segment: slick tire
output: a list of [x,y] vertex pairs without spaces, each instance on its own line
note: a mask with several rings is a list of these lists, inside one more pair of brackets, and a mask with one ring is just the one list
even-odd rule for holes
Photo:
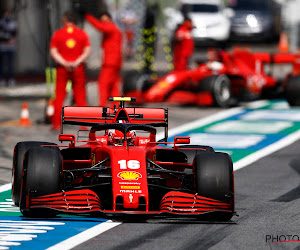
[[142,74],[136,71],[131,71],[124,76],[123,85],[123,92],[126,96],[127,93],[135,92],[133,91],[139,91],[142,93],[148,90],[153,84],[151,80],[150,81],[151,76],[148,74]]
[[27,217],[51,217],[56,216],[57,212],[53,210],[45,208],[28,208],[26,202],[28,202],[28,196],[33,197],[55,193],[61,192],[62,174],[62,157],[61,153],[57,150],[52,150],[48,148],[30,148],[26,153],[24,159],[24,163],[23,178],[21,192],[20,210],[23,215]]
[[230,86],[230,82],[229,78],[225,75],[215,75],[207,77],[200,84],[201,89],[205,90],[210,92],[213,98],[214,103],[212,104],[215,106],[226,108],[230,106],[232,102],[232,96]]
[[287,81],[285,88],[285,97],[290,105],[293,106],[300,106],[300,76],[291,76]]
[[[21,183],[22,179],[23,163],[24,156],[28,149],[33,148],[38,148],[42,146],[43,145],[58,145],[54,143],[45,142],[33,141],[23,141],[25,142],[20,142],[15,145],[14,150],[13,162],[12,171],[12,199],[15,205],[19,206],[20,201]],[[59,150],[58,148],[54,147],[52,148],[55,150]]]
[[219,218],[219,217],[213,219],[222,220],[230,220],[233,214],[234,210],[234,187],[233,168],[233,164],[231,159],[229,155],[225,153],[217,152],[214,153],[208,152],[204,154],[196,154],[194,161],[194,165],[195,191],[201,196],[218,200],[224,202],[232,202],[232,213],[227,213]]
[[213,148],[209,146],[195,145],[181,145],[183,146],[179,146],[179,151],[180,151],[186,154],[188,161],[189,164],[192,164],[196,155],[202,153],[212,152],[211,153],[215,152]]

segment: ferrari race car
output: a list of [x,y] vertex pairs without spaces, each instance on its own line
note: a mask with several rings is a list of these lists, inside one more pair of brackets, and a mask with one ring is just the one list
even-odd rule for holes
[[[134,100],[128,97],[113,97],[111,101],[120,101],[120,106],[114,109],[103,107],[62,107],[62,129],[58,139],[62,142],[67,142],[67,145],[59,146],[55,143],[32,141],[18,142],[14,149],[13,168],[12,199],[15,205],[19,206],[23,215],[29,217],[45,217],[54,216],[59,213],[84,213],[95,214],[103,217],[120,215],[159,216],[192,216],[203,219],[228,221],[235,214],[234,201],[234,181],[232,160],[228,154],[214,151],[213,147],[197,145],[189,145],[190,137],[176,137],[173,142],[167,142],[168,128],[168,110],[163,108],[147,108],[125,107],[124,102]],[[72,134],[63,134],[66,125],[89,126],[89,130],[79,131],[77,138]],[[156,133],[158,128],[164,129],[164,139],[156,141]],[[87,133],[85,138],[82,134]]]
[[[264,97],[275,97],[282,96],[286,98],[291,105],[300,105],[300,84],[297,83],[300,79],[300,55],[286,54],[252,53],[249,50],[241,48],[235,48],[231,52],[211,50],[208,51],[208,62],[199,64],[197,68],[180,71],[173,71],[162,77],[157,80],[152,80],[150,75],[145,75],[134,72],[129,74],[124,77],[124,82],[123,91],[125,95],[136,97],[138,104],[158,102],[165,102],[175,104],[192,104],[196,105],[228,107],[241,101],[249,101]],[[265,65],[275,66],[275,64],[292,64],[292,72],[283,79],[277,79],[271,74],[265,72]]]

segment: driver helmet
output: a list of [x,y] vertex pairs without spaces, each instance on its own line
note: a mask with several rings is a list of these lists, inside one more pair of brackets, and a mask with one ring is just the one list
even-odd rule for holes
[[219,61],[219,57],[218,52],[215,48],[208,48],[207,53],[207,60],[210,62],[215,61]]
[[134,144],[135,143],[136,135],[136,131],[134,130],[132,130],[128,132],[126,136],[127,138],[127,142],[130,144]]
[[[108,140],[111,144],[118,145],[122,145],[124,142],[124,135],[121,131],[113,129],[107,130]],[[133,131],[128,132],[126,136],[128,144],[134,144],[136,138],[136,134],[135,130],[131,130]]]
[[109,129],[107,132],[108,137],[108,141],[112,144],[122,144],[124,141],[124,135],[121,131],[113,129]]

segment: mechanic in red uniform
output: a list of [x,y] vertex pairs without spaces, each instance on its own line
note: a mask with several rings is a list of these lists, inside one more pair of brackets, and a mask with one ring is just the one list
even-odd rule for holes
[[62,20],[63,27],[55,32],[51,38],[50,47],[50,54],[57,64],[56,71],[56,85],[54,105],[54,114],[52,120],[52,128],[56,130],[60,129],[61,117],[61,110],[66,94],[66,85],[68,80],[72,80],[73,93],[75,104],[79,106],[87,106],[85,84],[86,82],[85,67],[84,63],[90,54],[91,51],[89,38],[86,33],[75,25],[75,16],[70,10],[64,13]]
[[103,12],[98,19],[89,14],[85,14],[86,20],[92,24],[95,28],[103,33],[102,42],[102,54],[103,54],[101,70],[98,78],[99,98],[100,96],[99,105],[102,106],[107,106],[108,98],[121,95],[120,84],[121,79],[120,74],[122,63],[122,34],[120,30],[116,24],[112,20],[111,15],[107,12]]
[[190,56],[191,56],[194,50],[194,42],[192,37],[191,30],[193,29],[193,25],[191,19],[187,17],[186,17],[184,21],[178,28],[175,32],[174,38],[173,55],[173,60],[174,70],[182,70],[187,69]]

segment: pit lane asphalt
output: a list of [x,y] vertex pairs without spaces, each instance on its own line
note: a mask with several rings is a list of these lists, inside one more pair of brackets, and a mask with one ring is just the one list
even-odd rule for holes
[[[299,176],[300,172],[300,141],[293,144],[242,169],[235,171],[236,210],[240,217],[234,217],[230,223],[210,223],[193,220],[163,219],[151,219],[144,221],[125,221],[120,225],[74,248],[75,249],[181,249],[300,249],[300,242],[294,242],[272,243],[266,242],[266,237],[270,234],[273,238],[279,237],[288,239],[289,235],[300,237],[300,224],[299,220],[300,194]],[[11,179],[11,171],[13,148],[18,141],[31,140],[42,140],[57,142],[57,133],[50,130],[48,125],[42,123],[44,117],[45,101],[42,87],[37,92],[33,85],[31,93],[38,92],[33,97],[25,94],[16,97],[2,94],[7,90],[2,89],[0,96],[0,184],[10,183]],[[170,128],[219,112],[222,109],[191,107],[182,107],[174,106],[169,108]],[[28,102],[30,117],[33,126],[26,128],[17,126],[23,100]],[[15,93],[21,93],[23,88],[15,87]],[[89,88],[92,93],[95,86],[91,83]]]

